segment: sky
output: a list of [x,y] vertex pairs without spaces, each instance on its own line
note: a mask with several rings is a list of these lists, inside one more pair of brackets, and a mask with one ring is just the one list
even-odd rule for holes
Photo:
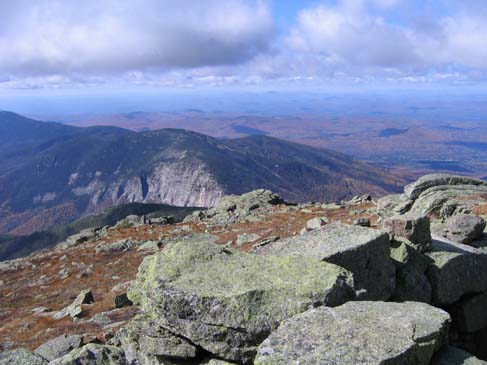
[[427,87],[431,88],[481,86],[487,84],[487,6],[483,0],[255,0],[83,0],[18,0],[0,2],[0,93],[14,95],[36,90],[76,90],[85,93],[114,89],[126,90],[150,88],[195,90],[208,89],[223,90],[227,89],[328,90],[335,88],[362,87]]

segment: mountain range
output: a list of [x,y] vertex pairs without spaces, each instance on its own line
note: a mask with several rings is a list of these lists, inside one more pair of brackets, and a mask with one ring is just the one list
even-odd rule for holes
[[143,132],[136,132],[120,128],[103,126],[82,128],[51,122],[40,122],[9,112],[0,112],[0,234],[24,235],[55,225],[69,223],[83,216],[97,213],[111,206],[135,202],[202,207],[212,206],[225,194],[241,194],[261,187],[275,191],[287,200],[301,202],[316,200],[335,201],[363,193],[378,195],[396,191],[405,183],[402,179],[394,177],[386,171],[337,152],[302,145],[263,135],[255,135],[234,139],[218,139],[182,129],[165,129]]

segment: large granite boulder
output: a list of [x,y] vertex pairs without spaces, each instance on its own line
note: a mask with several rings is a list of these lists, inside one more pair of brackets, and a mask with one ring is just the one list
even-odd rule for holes
[[487,365],[487,361],[480,360],[473,355],[461,349],[451,346],[446,346],[436,353],[432,361],[431,360],[431,365]]
[[486,222],[480,217],[472,215],[462,214],[457,214],[447,219],[445,228],[443,235],[449,239],[456,242],[465,244],[469,244],[483,236],[483,232],[486,226]]
[[387,195],[381,198],[377,201],[377,212],[379,216],[384,217],[388,217],[400,214],[404,214],[412,207],[413,201],[408,199],[404,194],[390,194],[392,195]]
[[458,244],[448,240],[437,237],[433,237],[432,251],[426,254],[432,261],[427,270],[427,275],[432,288],[433,300],[433,304],[441,306],[452,304],[459,300],[464,294],[481,293],[487,291],[487,252],[466,245]]
[[81,347],[83,344],[83,337],[80,335],[62,335],[51,340],[43,344],[36,349],[35,352],[40,355],[44,358],[49,361],[56,359],[65,355],[72,351],[73,349]]
[[123,351],[118,347],[113,346],[90,343],[82,347],[75,349],[68,354],[49,363],[49,365],[127,365],[128,363],[125,359]]
[[410,241],[414,245],[422,252],[428,251],[432,241],[430,227],[430,219],[426,216],[407,214],[404,215],[398,215],[384,219],[382,223],[382,230],[393,236],[403,237]]
[[126,359],[129,364],[149,364],[173,360],[194,360],[198,354],[198,349],[186,340],[176,336],[158,325],[156,321],[145,315],[139,315],[117,333],[114,342],[121,347],[124,351]]
[[390,256],[390,242],[387,234],[373,229],[337,223],[332,223],[318,230],[308,232],[302,235],[276,241],[270,244],[257,248],[254,252],[259,255],[274,256],[298,256],[314,258],[338,265],[350,271],[354,274],[355,283],[357,290],[357,300],[388,300],[395,289],[395,268]]
[[136,281],[129,291],[129,298],[141,307],[145,314],[155,319],[158,325],[213,354],[226,360],[249,363],[254,356],[257,345],[285,319],[314,307],[323,305],[334,306],[339,305],[354,297],[352,274],[343,268],[314,258],[296,257],[264,257],[232,250],[212,243],[203,242],[190,244],[181,242],[168,245],[162,252],[146,258],[140,266]]
[[391,300],[399,302],[408,301],[413,301],[431,303],[432,291],[431,286],[426,275],[426,271],[431,261],[432,260],[422,254],[407,241],[392,240],[391,243],[391,257],[396,267],[396,288]]
[[447,342],[447,330],[450,319],[447,312],[423,303],[408,302],[402,303],[370,302],[349,302],[337,308],[324,307],[313,309],[287,320],[260,345],[254,365],[321,364],[330,364],[351,365],[362,364],[427,365],[435,352]]
[[12,365],[16,364],[29,365],[47,365],[48,361],[39,355],[23,348],[18,348],[18,349],[7,351],[0,353],[0,365]]

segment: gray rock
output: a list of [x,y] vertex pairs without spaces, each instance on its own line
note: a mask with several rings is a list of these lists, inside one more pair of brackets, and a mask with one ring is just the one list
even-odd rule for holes
[[433,299],[433,304],[441,306],[452,304],[459,300],[463,295],[471,293],[479,293],[487,291],[487,252],[466,245],[458,244],[433,235],[432,251],[426,254],[432,261],[427,270],[427,276],[432,287]]
[[315,306],[324,305],[335,306],[353,298],[353,281],[348,271],[333,264],[324,263],[317,259],[300,257],[265,257],[241,252],[210,243],[204,242],[189,244],[184,242],[169,245],[161,252],[145,258],[139,269],[136,282],[129,291],[129,298],[151,317],[156,318],[159,325],[225,360],[247,363],[253,358],[258,342],[278,326],[281,321]]
[[487,365],[487,362],[477,358],[473,355],[461,349],[451,346],[446,346],[437,352],[431,362],[431,365]]
[[123,351],[119,347],[90,343],[82,347],[75,349],[68,354],[49,363],[49,365],[127,365]]
[[396,267],[396,288],[391,300],[396,302],[413,301],[430,303],[432,296],[432,288],[425,273],[431,261],[430,259],[419,252],[406,241],[393,240],[391,243],[391,257]]
[[416,181],[408,185],[404,188],[404,192],[407,197],[412,200],[416,199],[425,191],[433,187],[449,185],[464,185],[483,186],[487,187],[487,183],[481,180],[456,175],[448,174],[429,174],[421,177]]
[[80,335],[62,335],[51,340],[43,344],[36,349],[35,352],[44,358],[49,361],[56,359],[65,355],[72,351],[73,349],[81,347],[83,344],[83,337]]
[[394,194],[392,195],[388,195],[381,198],[377,201],[377,212],[379,216],[383,217],[387,217],[406,213],[411,207],[414,201],[409,199],[402,194]]
[[127,360],[129,364],[135,363],[146,364],[160,364],[156,360],[168,359],[172,359],[187,360],[196,358],[198,354],[198,349],[189,342],[182,338],[176,336],[158,325],[155,321],[144,315],[139,315],[117,333],[114,342],[118,342],[123,349]]
[[427,216],[423,216],[410,214],[405,215],[398,215],[384,219],[382,225],[382,229],[391,235],[405,238],[413,244],[422,252],[428,251],[432,241],[430,227],[430,220]]
[[387,300],[392,295],[395,285],[395,269],[390,256],[390,242],[387,234],[373,229],[337,223],[333,223],[323,227],[322,229],[309,232],[303,235],[277,241],[254,250],[257,254],[268,256],[300,256],[316,258],[345,268],[354,274],[355,284],[358,291],[357,298],[363,300]]
[[129,239],[124,239],[112,243],[110,244],[102,244],[98,245],[95,249],[96,253],[105,252],[114,252],[123,251],[127,250],[135,245],[135,244],[136,243]]
[[58,244],[57,248],[61,249],[65,249],[77,246],[88,241],[93,239],[97,237],[98,230],[99,232],[102,227],[93,227],[91,228],[85,229],[81,231],[77,234],[70,236],[63,242]]
[[369,218],[360,218],[353,221],[353,225],[364,227],[369,227],[371,226],[371,222]]
[[473,295],[462,298],[455,306],[453,317],[457,327],[462,332],[467,332],[472,333],[480,330],[487,326],[487,293],[482,293],[484,294]]
[[0,353],[0,365],[47,365],[49,362],[39,355],[23,348],[20,348],[8,351]]
[[482,201],[478,198],[480,194],[487,194],[487,186],[463,185],[445,185],[431,188],[423,192],[414,202],[410,209],[410,213],[426,215],[437,215],[445,219],[455,214],[469,212]]
[[258,235],[253,233],[245,233],[243,234],[238,235],[236,242],[237,245],[240,246],[247,243],[254,242],[260,239],[262,237]]
[[60,311],[54,313],[53,316],[54,319],[59,319],[64,317],[68,315],[73,318],[77,318],[81,317],[83,312],[82,309],[82,304],[90,304],[94,301],[91,289],[86,289],[81,292],[73,302],[69,306],[65,308]]
[[423,303],[408,302],[402,303],[370,302],[349,302],[336,308],[323,307],[309,310],[286,321],[259,346],[254,365],[324,364],[357,365],[355,364],[427,365],[435,352],[447,342],[447,330],[450,319],[447,312]]
[[329,221],[327,217],[316,217],[311,219],[306,222],[306,228],[310,230],[318,229],[329,223]]
[[469,244],[475,240],[479,239],[483,236],[483,232],[486,226],[486,222],[481,218],[477,216],[471,215],[462,214],[458,214],[449,218],[446,222],[446,229],[444,233],[444,236],[453,241],[465,244]]

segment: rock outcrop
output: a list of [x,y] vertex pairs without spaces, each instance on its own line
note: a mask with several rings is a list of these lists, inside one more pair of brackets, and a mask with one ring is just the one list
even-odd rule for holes
[[210,243],[201,242],[196,244],[176,243],[167,247],[160,253],[146,258],[140,268],[136,283],[129,292],[129,298],[141,307],[145,314],[157,319],[158,325],[223,359],[248,363],[252,360],[258,343],[277,327],[281,321],[310,308],[322,305],[335,306],[354,298],[352,275],[345,269],[315,258],[295,257],[266,257],[238,252]]
[[390,257],[390,244],[388,235],[382,232],[367,228],[337,223],[325,225],[322,229],[312,231],[297,237],[280,240],[259,248],[255,252],[260,255],[269,256],[300,256],[314,258],[341,266],[353,273],[358,291],[356,299],[365,300],[386,300],[392,295],[395,285],[395,271],[393,263]]
[[341,364],[345,365],[366,364],[404,364],[427,365],[436,351],[447,343],[447,330],[450,319],[448,313],[423,303],[349,302],[336,308],[328,308],[324,307],[313,309],[287,320],[260,345],[255,365],[315,364]]
[[478,197],[487,195],[487,182],[467,177],[448,174],[430,174],[422,177],[415,182],[405,187],[403,194],[399,195],[388,196],[380,199],[378,203],[378,209],[381,215],[385,216],[393,214],[403,214],[408,212],[423,215],[433,215],[447,218],[457,213],[467,213],[484,200]]

